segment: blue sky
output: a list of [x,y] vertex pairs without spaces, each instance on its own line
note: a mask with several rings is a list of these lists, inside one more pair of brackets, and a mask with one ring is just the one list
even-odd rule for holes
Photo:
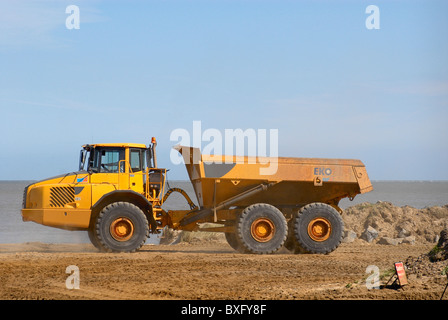
[[[116,142],[149,143],[151,136],[157,136],[159,166],[170,168],[170,179],[187,179],[184,167],[170,163],[170,149],[176,142],[170,140],[170,133],[179,127],[192,131],[193,121],[201,121],[203,129],[279,129],[279,156],[342,158],[362,159],[372,180],[448,180],[448,147],[448,1],[254,1],[244,0],[88,1],[19,1],[7,0],[0,3],[0,180],[23,179],[40,179],[76,169],[80,146],[85,143]],[[370,30],[365,27],[366,7],[372,3],[380,9],[380,30]],[[80,29],[67,29],[65,8],[72,3],[80,8]]]

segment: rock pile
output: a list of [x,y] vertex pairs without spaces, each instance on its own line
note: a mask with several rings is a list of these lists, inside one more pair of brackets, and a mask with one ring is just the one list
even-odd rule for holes
[[[389,202],[384,202],[380,201],[374,204],[370,203],[362,203],[348,208],[343,212],[342,216],[345,228],[343,242],[348,243],[356,241],[364,241],[368,243],[384,245],[418,244],[437,243],[441,238],[439,234],[441,230],[448,229],[448,204],[441,207],[433,207],[421,209],[417,209],[409,206],[398,207]],[[223,235],[207,232],[191,232],[175,231],[166,227],[160,242],[162,244],[175,244],[181,242],[208,241],[226,241]]]
[[440,232],[440,236],[439,240],[437,244],[429,253],[423,254],[417,257],[413,257],[411,256],[406,259],[405,264],[408,274],[415,274],[419,279],[426,276],[434,278],[441,278],[447,276],[448,270],[447,262],[448,258],[448,229],[445,229]]
[[367,203],[363,203],[349,208],[345,210],[342,216],[345,224],[345,236],[342,242],[352,242],[358,239],[371,243],[390,245],[425,243],[434,243],[438,241],[440,230],[448,228],[448,205],[440,207],[435,206],[430,208],[418,209],[408,206],[398,207],[389,202],[382,202],[380,201],[375,204]]

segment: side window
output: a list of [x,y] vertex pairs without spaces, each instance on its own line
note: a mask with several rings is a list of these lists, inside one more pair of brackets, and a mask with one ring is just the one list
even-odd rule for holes
[[137,172],[142,171],[143,163],[142,153],[140,149],[131,149],[130,152],[130,164],[132,171],[133,172]]
[[[101,165],[100,166],[99,172],[110,173],[118,173],[119,171],[119,162],[120,160],[124,160],[124,150],[122,149],[114,149],[104,148],[99,152]],[[122,161],[122,167],[124,163]]]

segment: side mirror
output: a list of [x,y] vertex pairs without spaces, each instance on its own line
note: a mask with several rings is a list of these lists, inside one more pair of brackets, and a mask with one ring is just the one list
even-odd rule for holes
[[85,150],[80,150],[79,166],[79,171],[83,170],[84,166],[85,156]]

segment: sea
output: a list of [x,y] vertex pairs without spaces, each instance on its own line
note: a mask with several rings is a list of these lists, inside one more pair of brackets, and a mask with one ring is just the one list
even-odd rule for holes
[[[22,200],[24,188],[34,181],[0,181],[0,243],[23,243],[30,242],[53,243],[89,243],[87,231],[69,231],[45,226],[32,222],[23,222],[21,215]],[[448,204],[448,181],[372,181],[374,191],[365,194],[359,195],[352,201],[344,198],[339,204],[342,209],[364,202],[375,203],[379,201],[386,201],[398,206],[411,206],[417,208],[422,208],[434,206],[442,206]],[[164,209],[189,209],[185,199],[177,193],[173,193],[164,205]],[[170,181],[168,186],[183,188],[195,203],[196,199],[191,183],[187,181]],[[157,244],[160,240],[160,235],[151,235],[146,244]]]

